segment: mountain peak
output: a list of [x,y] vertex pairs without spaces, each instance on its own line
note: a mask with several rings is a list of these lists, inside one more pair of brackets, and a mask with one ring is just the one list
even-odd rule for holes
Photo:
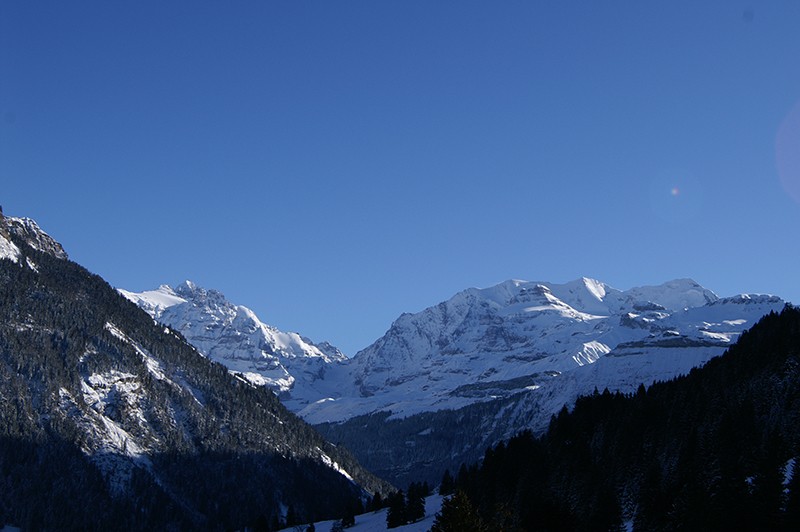
[[602,300],[606,293],[606,285],[600,281],[595,279],[586,277],[582,277],[580,280],[586,288],[588,290],[594,294],[598,299]]
[[196,290],[197,289],[197,285],[193,282],[189,279],[185,280],[177,286],[176,285],[176,290],[182,290],[192,292]]
[[4,216],[0,215],[0,239],[6,240],[7,244],[0,242],[0,246],[7,251],[0,251],[5,254],[0,256],[2,258],[7,258],[11,259],[13,253],[7,249],[11,246],[16,249],[18,247],[12,243],[14,238],[21,240],[36,250],[49,254],[57,258],[67,260],[68,256],[66,252],[58,242],[40,228],[36,221],[26,217],[21,218]]
[[219,291],[201,287],[188,280],[173,287],[163,285],[156,290],[136,293],[120,290],[123,295],[160,321],[180,332],[204,355],[221,363],[255,384],[267,385],[286,399],[290,395],[298,395],[303,388],[321,378],[329,365],[341,362],[347,359],[338,349],[327,343],[318,345],[296,333],[283,331],[262,322],[252,310],[245,306],[232,303]]
[[658,304],[670,310],[675,311],[704,306],[720,299],[714,292],[703,287],[693,279],[687,278],[679,278],[654,286],[635,287],[624,293],[636,302],[649,302]]
[[190,298],[197,295],[204,295],[208,292],[204,287],[200,287],[190,280],[184,280],[183,282],[178,284],[173,287],[169,287],[177,294],[186,297]]

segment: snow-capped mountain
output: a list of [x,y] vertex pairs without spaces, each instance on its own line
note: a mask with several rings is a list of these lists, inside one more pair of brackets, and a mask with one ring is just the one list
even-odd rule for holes
[[564,284],[510,280],[485,289],[468,288],[448,300],[414,314],[402,314],[382,337],[350,359],[293,333],[283,333],[259,320],[250,310],[227,301],[218,291],[206,290],[189,283],[138,294],[120,291],[158,320],[178,330],[203,353],[254,383],[266,384],[279,394],[284,404],[332,439],[347,445],[368,468],[401,485],[430,470],[432,481],[438,480],[433,470],[478,458],[485,448],[524,429],[544,431],[552,415],[594,389],[633,392],[640,385],[677,377],[723,353],[743,332],[770,311],[780,311],[786,302],[771,295],[743,295],[721,298],[689,278],[621,291],[595,279],[581,278]]
[[123,290],[118,291],[156,319],[180,332],[204,355],[223,364],[252,383],[269,387],[288,405],[298,408],[306,405],[297,403],[308,397],[318,398],[332,394],[335,388],[328,387],[337,379],[326,379],[327,373],[335,370],[348,359],[337,348],[326,342],[316,344],[294,332],[284,332],[262,322],[249,308],[231,303],[219,291],[206,289],[187,281],[174,287],[163,285],[155,290],[136,293]]
[[523,393],[552,399],[537,426],[549,419],[549,414],[596,387],[625,390],[685,373],[724,351],[741,333],[768,312],[781,309],[785,303],[775,296],[743,295],[722,299],[688,278],[621,291],[597,280],[583,278],[563,284],[510,280],[486,289],[466,289],[444,302],[415,314],[402,314],[384,336],[349,360],[334,348],[317,345],[295,333],[285,333],[263,323],[250,309],[228,302],[219,291],[202,289],[190,282],[140,293],[119,291],[162,322],[181,332],[201,352],[255,383],[269,385],[290,408],[312,423],[339,422],[360,415],[389,410],[397,418],[425,412],[453,409]]
[[[467,289],[445,302],[415,314],[403,314],[381,339],[357,354],[351,362],[351,377],[358,388],[358,396],[319,401],[300,411],[300,415],[313,422],[340,421],[357,414],[389,409],[397,417],[427,411],[456,408],[478,401],[490,400],[522,392],[532,392],[546,385],[558,388],[562,377],[575,372],[587,386],[565,395],[566,403],[578,393],[590,393],[596,385],[613,389],[675,377],[723,352],[739,334],[766,313],[783,308],[785,302],[774,296],[742,296],[721,299],[689,278],[621,291],[595,280],[584,278],[563,284],[511,280],[487,289]],[[596,369],[589,369],[600,361],[605,361]]]
[[622,291],[595,280],[584,278],[562,284],[513,280],[485,289],[468,289],[435,306],[418,313],[401,315],[382,338],[357,354],[349,363],[349,374],[358,393],[320,399],[298,412],[330,438],[349,446],[369,468],[401,485],[433,467],[441,469],[430,478],[436,480],[442,469],[480,458],[484,449],[525,429],[543,432],[552,415],[595,389],[632,392],[640,385],[679,376],[723,353],[743,332],[770,311],[781,311],[786,302],[770,295],[741,295],[722,299],[688,278]]

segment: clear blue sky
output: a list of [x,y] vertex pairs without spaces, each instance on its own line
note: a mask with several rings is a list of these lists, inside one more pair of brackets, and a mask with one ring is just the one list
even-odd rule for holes
[[308,1],[238,2],[0,1],[0,202],[8,215],[33,217],[66,247],[72,258],[117,286],[137,291],[191,279],[253,309],[268,323],[336,344],[351,355],[378,338],[401,312],[416,312],[470,286],[486,287],[509,278],[561,282],[588,275],[622,289],[689,276],[721,295],[749,292],[773,293],[800,303],[800,1],[550,2]]

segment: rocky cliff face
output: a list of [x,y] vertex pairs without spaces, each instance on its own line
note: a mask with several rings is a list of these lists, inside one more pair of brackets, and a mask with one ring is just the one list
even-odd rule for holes
[[68,259],[67,253],[59,243],[42,230],[34,220],[27,218],[5,217],[4,219],[8,232],[17,238],[22,240],[35,249],[53,256],[60,259]]
[[317,344],[297,333],[281,331],[263,322],[247,307],[231,303],[219,291],[203,288],[187,281],[174,287],[164,285],[155,290],[138,293],[120,290],[122,294],[156,319],[180,332],[205,356],[226,366],[231,371],[252,383],[269,387],[288,405],[298,409],[308,404],[309,398],[317,399],[334,393],[341,382],[330,374],[341,370],[348,358],[335,347],[325,342]]

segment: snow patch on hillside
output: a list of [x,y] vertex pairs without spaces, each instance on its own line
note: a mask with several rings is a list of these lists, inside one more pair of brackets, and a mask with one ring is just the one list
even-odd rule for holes
[[134,468],[139,467],[149,468],[152,464],[147,454],[149,449],[123,426],[123,422],[131,420],[144,430],[146,422],[140,406],[139,384],[133,375],[111,370],[104,374],[93,374],[81,383],[82,401],[89,409],[81,408],[80,403],[64,388],[59,389],[59,402],[64,412],[70,413],[84,434],[82,450],[97,466],[110,486],[112,492],[122,493],[129,485]]
[[130,292],[122,289],[117,289],[122,295],[150,313],[160,316],[165,309],[179,304],[186,303],[186,300],[180,297],[167,285],[162,285],[156,290],[146,291],[139,293]]
[[[430,530],[434,523],[436,514],[441,511],[442,503],[445,498],[440,495],[433,495],[426,498],[425,503],[425,517],[419,521],[391,529],[398,532],[426,532]],[[345,530],[356,532],[382,532],[388,530],[386,526],[386,520],[388,509],[383,509],[375,512],[370,512],[356,516],[354,526]],[[315,523],[315,529],[319,532],[328,532],[337,520],[328,520]],[[310,523],[296,527],[284,528],[281,532],[288,532],[305,531]]]
[[165,380],[171,382],[166,376],[162,369],[160,362],[156,360],[153,356],[114,325],[110,323],[106,323],[105,328],[113,335],[123,341],[132,346],[135,350],[142,358],[149,372],[158,380]]
[[20,251],[18,247],[12,242],[0,233],[0,259],[6,259],[16,263],[18,262],[20,255]]
[[320,454],[320,458],[325,465],[333,469],[352,482],[355,482],[352,476],[345,470],[336,462],[331,459],[328,455],[324,453],[321,449],[317,448]]
[[573,355],[573,360],[580,366],[587,364],[592,364],[611,351],[610,347],[598,341],[591,341],[583,344],[581,350],[575,355]]

